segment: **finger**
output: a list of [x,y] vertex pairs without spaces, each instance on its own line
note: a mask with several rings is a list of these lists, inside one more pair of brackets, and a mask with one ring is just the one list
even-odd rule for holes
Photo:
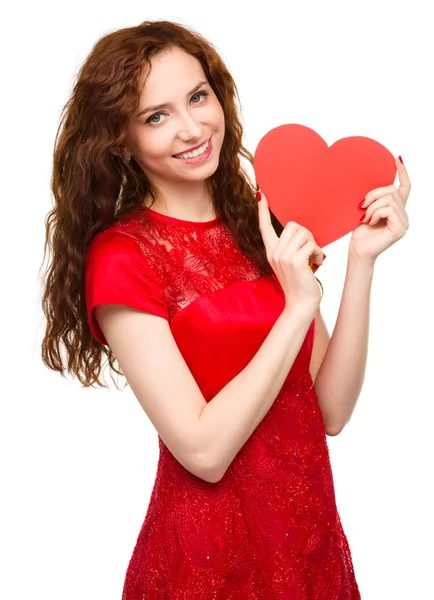
[[[318,269],[323,263],[323,261],[321,263],[312,262],[310,263],[310,267],[313,273],[315,273]],[[323,253],[323,260],[326,258],[326,257]]]
[[306,245],[310,240],[306,229],[300,226],[295,222],[292,221],[287,223],[279,238],[279,242],[274,252],[274,257],[278,260],[282,256],[291,256]]
[[259,226],[263,239],[266,250],[271,254],[274,250],[279,240],[279,238],[276,233],[272,224],[271,219],[268,203],[267,199],[264,193],[260,189],[261,195],[261,199],[258,203]]
[[319,266],[324,262],[325,256],[322,250],[318,245],[315,250],[311,255],[309,260],[310,262]]
[[293,221],[288,221],[280,234],[279,239],[279,244],[283,247],[287,245],[296,235],[301,236],[306,238],[303,243],[309,240],[309,232],[305,228],[301,226],[297,223]]
[[306,254],[308,265],[314,274],[321,265],[325,257],[320,247],[313,240],[306,243],[299,251],[302,255]]
[[315,241],[312,232],[305,227],[296,222],[292,221],[288,221],[282,231],[279,239],[284,242],[288,240],[299,231],[303,231],[307,237],[309,241]]
[[316,262],[311,262],[310,265],[313,272],[314,273],[315,273],[317,269],[321,266],[326,258],[326,256],[322,251],[322,258],[320,261]]
[[[308,264],[313,263],[317,265],[321,265],[323,261],[323,253],[321,248],[316,244],[315,240],[311,239],[313,240],[309,240],[300,247],[299,247],[297,251],[300,255],[306,257]],[[290,254],[294,254],[294,251],[286,247],[286,251]],[[296,246],[300,243],[294,240]]]
[[314,243],[314,250],[309,258],[309,263],[311,262],[318,263],[315,265],[317,269],[323,262],[325,255],[316,243],[312,234],[308,229],[290,220],[286,225],[280,235],[278,245],[274,252],[275,257],[277,260],[280,254],[287,254],[291,255],[305,247],[308,242]]
[[362,223],[368,222],[375,211],[382,207],[389,206],[393,206],[399,215],[400,214],[403,220],[406,218],[405,209],[401,200],[397,200],[392,194],[386,194],[386,195],[374,201],[368,206],[366,210],[364,220],[363,218]]
[[407,170],[405,166],[401,161],[399,157],[395,159],[395,163],[397,168],[399,183],[398,191],[400,195],[404,202],[404,207],[407,202],[411,187],[411,182],[410,182]]
[[391,186],[382,187],[374,189],[368,192],[365,197],[365,202],[361,203],[360,206],[362,208],[366,208],[376,200],[387,194],[391,194],[395,193],[396,194],[398,190],[394,185],[389,185]]
[[405,233],[406,227],[402,220],[402,219],[393,206],[388,206],[377,209],[374,213],[371,220],[367,225],[373,226],[377,224],[381,219],[387,219],[387,226],[397,237],[401,237]]

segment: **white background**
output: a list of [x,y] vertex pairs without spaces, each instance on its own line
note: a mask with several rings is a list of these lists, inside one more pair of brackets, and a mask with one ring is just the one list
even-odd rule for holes
[[[364,386],[350,423],[337,438],[328,438],[339,512],[350,544],[356,576],[364,600],[434,599],[431,572],[433,561],[432,473],[433,387],[433,276],[432,229],[434,216],[432,187],[433,145],[433,24],[427,0],[359,2],[202,2],[76,1],[72,3],[15,3],[2,10],[2,200],[2,326],[3,380],[1,404],[1,566],[0,597],[9,600],[120,600],[126,568],[149,502],[158,460],[157,434],[129,388],[118,392],[106,373],[109,390],[84,389],[72,378],[66,379],[42,365],[39,348],[44,333],[39,276],[45,232],[44,220],[53,203],[49,186],[53,145],[61,110],[69,97],[76,73],[97,39],[111,31],[150,19],[168,19],[193,26],[219,49],[238,86],[242,104],[246,145],[253,153],[263,134],[283,123],[300,123],[315,129],[330,145],[341,137],[360,135],[374,138],[405,160],[413,186],[407,208],[411,226],[405,237],[378,258],[373,281],[368,365]],[[335,323],[344,282],[349,235],[325,248],[327,259],[317,274],[326,289],[321,309],[331,334]]]

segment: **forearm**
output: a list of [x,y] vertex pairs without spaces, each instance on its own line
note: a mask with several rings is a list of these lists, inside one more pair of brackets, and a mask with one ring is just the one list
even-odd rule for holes
[[216,480],[220,479],[236,455],[268,412],[276,398],[297,356],[316,313],[317,307],[284,310],[275,323],[255,355],[246,367],[219,392],[204,408],[200,416],[200,432],[205,459],[203,463],[210,465],[210,472],[214,473]]
[[345,283],[337,320],[322,363],[315,380],[315,386],[324,422],[328,431],[338,434],[350,419],[361,391],[365,374],[368,348],[370,309],[370,297],[375,264],[362,262],[355,259],[349,253]]

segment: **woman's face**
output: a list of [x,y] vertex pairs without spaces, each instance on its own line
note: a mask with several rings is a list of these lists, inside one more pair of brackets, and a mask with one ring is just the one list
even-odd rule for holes
[[[225,131],[225,124],[223,110],[211,86],[208,82],[201,64],[197,59],[177,47],[166,51],[151,60],[151,70],[143,90],[139,110],[128,126],[126,150],[133,156],[151,181],[158,187],[164,187],[164,182],[188,184],[189,183],[202,182],[214,174],[217,168]],[[182,153],[193,147],[202,145],[209,140],[212,148],[208,157],[209,149],[204,153],[205,160],[191,164],[173,156]],[[155,105],[167,103],[165,107],[156,109]]]

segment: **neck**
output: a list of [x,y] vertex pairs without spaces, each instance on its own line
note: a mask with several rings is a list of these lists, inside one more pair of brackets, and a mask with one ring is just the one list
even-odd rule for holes
[[213,201],[209,194],[207,187],[203,181],[198,185],[187,184],[181,185],[168,185],[166,181],[163,191],[160,185],[154,201],[149,192],[145,197],[143,204],[155,211],[176,218],[194,221],[205,221],[210,220],[216,217]]

